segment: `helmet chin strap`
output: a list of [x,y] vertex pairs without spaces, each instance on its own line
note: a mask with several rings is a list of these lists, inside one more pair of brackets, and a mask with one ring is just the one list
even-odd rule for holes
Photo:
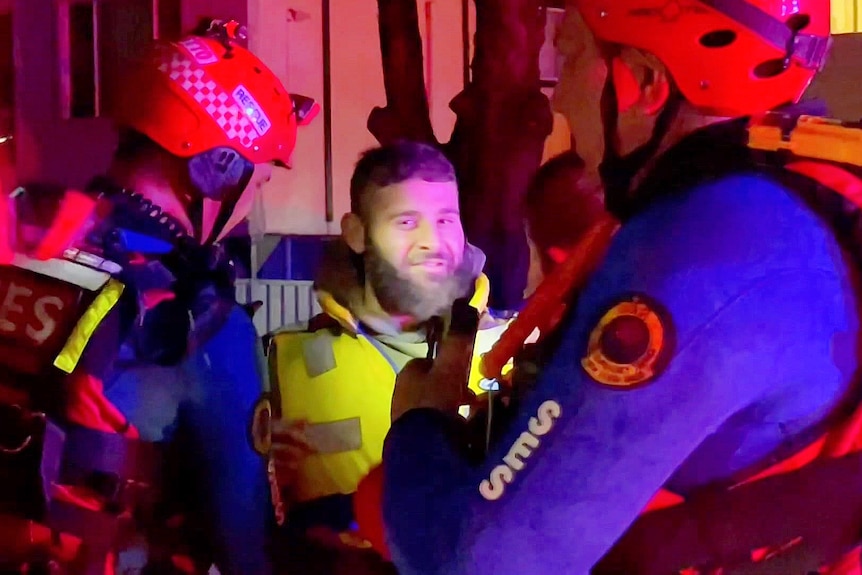
[[[202,198],[202,215],[200,236],[205,239],[200,243],[207,244],[215,243],[224,232],[227,224],[233,214],[237,201],[233,201],[231,206],[226,206],[224,201],[220,202],[206,198]],[[242,196],[242,190],[237,195],[238,198]]]
[[[251,181],[254,171],[254,165],[230,148],[216,148],[197,155],[189,159],[188,167],[190,180],[196,194],[188,204],[187,211],[194,228],[195,235],[202,245],[209,245],[215,242],[228,222],[241,196]],[[218,211],[210,229],[205,229],[205,219],[211,211],[205,207],[205,199],[211,208],[213,204],[218,204]]]
[[624,156],[617,153],[616,149],[617,131],[619,116],[619,102],[612,72],[612,58],[606,58],[608,72],[601,98],[601,109],[604,139],[604,158],[598,170],[605,189],[605,201],[607,210],[622,221],[630,215],[632,187],[633,180],[657,153],[667,132],[681,109],[682,97],[673,91],[669,96],[664,108],[660,111],[649,139],[643,144]]

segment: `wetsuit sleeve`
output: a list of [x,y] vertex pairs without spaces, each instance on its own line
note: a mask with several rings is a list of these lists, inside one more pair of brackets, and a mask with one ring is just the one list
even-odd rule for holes
[[199,370],[191,400],[183,406],[181,414],[182,434],[187,437],[185,458],[194,463],[189,470],[195,492],[192,515],[204,518],[207,549],[214,553],[216,565],[222,575],[253,575],[271,573],[268,535],[273,515],[264,459],[254,451],[250,438],[250,428],[255,406],[264,391],[265,375],[262,371],[260,342],[248,316],[237,306],[221,330],[196,354],[189,368]]
[[[446,436],[447,420],[435,411],[411,411],[393,425],[385,446],[384,512],[388,544],[401,574],[478,574],[588,573],[687,457],[736,413],[764,401],[805,401],[798,383],[850,378],[852,345],[842,349],[839,342],[850,328],[847,319],[852,302],[833,248],[807,248],[827,242],[795,205],[782,215],[779,196],[763,202],[778,212],[772,244],[761,239],[770,235],[753,223],[736,244],[723,237],[699,210],[667,215],[676,222],[695,220],[675,229],[667,221],[649,222],[619,235],[607,259],[583,295],[576,314],[563,327],[562,341],[512,426],[482,464],[473,468],[461,459]],[[604,354],[632,367],[638,362],[624,358],[637,339],[637,331],[601,323],[620,304],[633,301],[635,292],[660,322],[642,320],[650,332],[663,334],[655,375],[644,378],[629,373],[627,382],[608,376],[612,369],[589,373],[582,362],[596,340]],[[683,236],[702,240],[701,250],[691,249]]]

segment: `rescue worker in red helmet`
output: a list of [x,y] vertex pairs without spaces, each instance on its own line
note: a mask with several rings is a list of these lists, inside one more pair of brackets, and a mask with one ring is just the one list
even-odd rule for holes
[[[605,258],[579,292],[571,314],[559,324],[556,345],[506,432],[492,441],[486,457],[480,464],[464,459],[456,410],[461,400],[475,317],[455,322],[435,361],[408,364],[398,378],[393,399],[393,423],[384,448],[383,507],[389,551],[401,575],[433,574],[646,573],[859,573],[858,553],[847,565],[835,563],[861,541],[860,457],[842,456],[860,435],[860,254],[858,180],[847,167],[849,146],[829,159],[825,145],[807,147],[824,161],[788,161],[802,136],[817,130],[827,135],[856,128],[768,112],[799,101],[829,51],[829,0],[569,0],[559,45],[566,57],[557,96],[588,172],[603,180],[608,206],[623,224],[609,241]],[[684,501],[676,518],[637,534],[653,536],[649,544],[628,547],[643,552],[601,561],[661,489]],[[487,377],[497,376],[504,359],[492,350],[483,359]],[[530,334],[526,308],[508,331]],[[759,497],[740,505],[742,494],[758,491]]]
[[[128,84],[136,89],[124,91],[114,114],[116,123],[134,148],[141,135],[154,142],[164,151],[188,164],[185,185],[196,193],[181,192],[161,207],[178,220],[202,243],[211,243],[221,238],[248,215],[258,183],[268,180],[272,164],[289,165],[296,138],[298,119],[310,121],[314,103],[310,99],[289,94],[276,76],[253,54],[239,45],[226,29],[235,30],[232,23],[223,23],[210,37],[192,36],[175,43],[164,43],[157,47],[150,65],[137,67]],[[122,142],[113,170],[122,170],[126,154]]]
[[[206,36],[189,36],[177,42],[162,42],[133,69],[115,116],[121,139],[107,176],[94,179],[84,193],[70,192],[49,206],[25,188],[15,193],[16,220],[7,223],[33,257],[12,253],[0,271],[17,282],[14,311],[25,312],[24,294],[37,294],[33,317],[42,322],[52,346],[28,361],[25,348],[0,350],[10,386],[30,397],[22,407],[19,427],[47,421],[21,450],[36,471],[28,517],[57,538],[30,553],[2,557],[38,570],[49,562],[44,549],[53,545],[53,553],[71,575],[119,573],[206,573],[214,564],[222,575],[271,573],[267,535],[273,514],[265,460],[265,432],[252,435],[253,417],[266,419],[266,383],[259,338],[247,313],[234,301],[233,266],[218,242],[248,214],[256,190],[268,179],[273,164],[288,164],[299,124],[309,121],[316,109],[311,99],[292,95],[258,58],[238,44],[238,25],[215,22]],[[61,384],[63,401],[47,402],[33,380],[37,376]]]

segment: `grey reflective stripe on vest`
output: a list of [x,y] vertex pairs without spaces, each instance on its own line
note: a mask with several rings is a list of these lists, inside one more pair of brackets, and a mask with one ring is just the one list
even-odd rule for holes
[[[334,353],[334,339],[341,336],[333,334],[327,330],[319,330],[314,336],[307,339],[302,342],[303,359],[308,377],[313,378],[324,374],[338,367],[337,360]],[[387,352],[385,346],[374,338],[366,334],[360,329],[357,333],[357,337],[361,337],[370,343],[385,359],[396,375],[400,372],[398,365]]]
[[359,416],[351,418],[335,421],[308,424],[305,430],[305,435],[309,444],[317,453],[326,454],[333,454],[354,451],[359,449],[363,446],[361,424],[361,418]]
[[327,329],[322,331],[307,339],[302,342],[304,363],[309,378],[313,378],[326,373],[336,368],[337,364],[334,353],[333,342],[334,337]]

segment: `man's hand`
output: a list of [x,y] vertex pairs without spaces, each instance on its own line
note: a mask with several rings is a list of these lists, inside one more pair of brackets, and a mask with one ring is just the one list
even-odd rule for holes
[[472,402],[472,393],[468,388],[468,384],[472,358],[478,324],[478,312],[467,304],[467,300],[457,300],[453,306],[452,323],[448,333],[441,343],[436,359],[416,359],[408,362],[397,377],[392,402],[391,415],[393,423],[407,411],[418,408],[433,408],[452,414],[457,413],[459,406]]
[[272,454],[279,488],[291,487],[294,483],[297,470],[304,459],[317,452],[309,443],[305,433],[307,423],[302,421],[294,421],[272,420]]

